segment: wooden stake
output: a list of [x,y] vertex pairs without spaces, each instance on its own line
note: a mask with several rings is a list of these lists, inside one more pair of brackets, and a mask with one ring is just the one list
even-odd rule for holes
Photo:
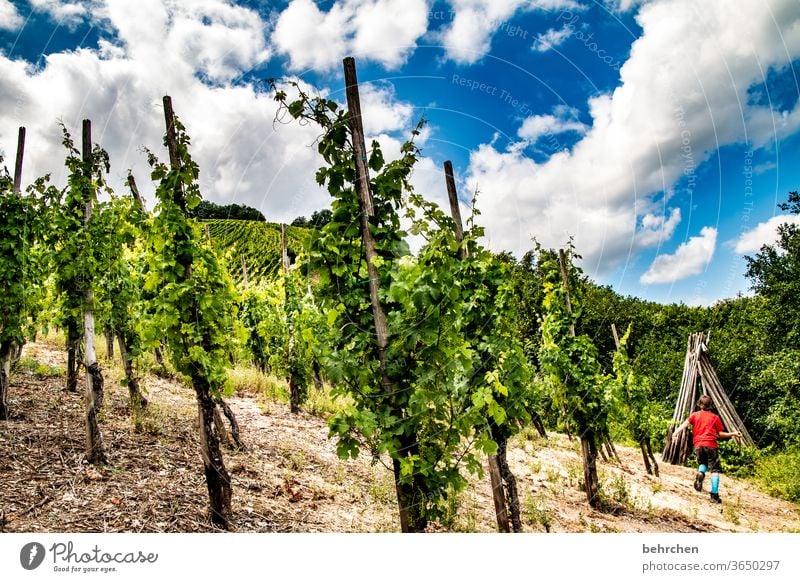
[[13,192],[18,193],[21,191],[22,175],[26,131],[26,127],[19,127],[18,136],[17,152],[16,153],[15,168],[13,182]]
[[140,194],[134,177],[131,171],[129,169],[127,180],[127,184],[131,191],[132,196],[143,213],[147,214],[147,210],[143,200]]
[[[498,527],[501,533],[510,533],[508,509],[509,504],[503,482],[498,455],[488,455],[488,461],[489,473],[492,486],[493,499]],[[459,244],[459,258],[464,261],[468,256],[467,250],[463,244],[463,226],[458,203],[457,192],[453,174],[453,167],[451,161],[444,161],[445,178],[450,204],[451,214],[455,227],[455,237]],[[518,521],[518,516],[514,516]]]
[[[596,434],[593,433],[589,434],[584,433],[580,435],[581,444],[584,469],[584,478],[587,496],[590,506],[595,507],[599,507],[599,481],[596,466],[596,461],[598,454],[596,443]],[[559,264],[563,282],[565,289],[565,300],[568,313],[572,314],[572,307],[570,298],[568,274],[567,270],[565,253],[563,249],[559,249]],[[571,324],[570,329],[571,336],[575,337],[575,327]]]
[[[84,354],[86,370],[85,415],[87,433],[86,438],[86,456],[88,461],[93,464],[105,464],[106,462],[97,416],[102,406],[104,381],[101,370],[96,358],[95,337],[94,302],[92,284],[90,279],[84,286]],[[93,157],[92,152],[91,123],[89,119],[83,120],[82,135],[82,154],[84,178],[86,182],[84,193],[84,211],[83,226],[87,230],[92,216],[94,194],[92,183]]]
[[[572,309],[570,297],[568,274],[567,271],[565,254],[563,249],[559,249],[559,263],[563,282],[565,287],[566,299],[566,304],[568,313],[572,314]],[[570,330],[572,337],[575,337],[575,330],[574,325],[570,325]]]
[[455,224],[455,237],[459,244],[459,255],[462,260],[468,256],[468,251],[463,244],[463,228],[459,205],[458,201],[453,169],[452,162],[448,160],[444,162],[445,178],[452,218]]
[[[210,517],[212,522],[226,529],[230,527],[231,504],[232,490],[230,476],[225,466],[214,422],[216,403],[212,397],[210,380],[196,367],[191,374],[191,379],[196,395],[198,407],[200,451],[203,460],[210,505]],[[180,170],[181,164],[178,147],[174,113],[170,96],[164,96],[163,100],[167,140],[171,167],[173,171]],[[177,179],[173,191],[173,202],[186,214],[186,203],[182,183]],[[193,278],[191,256],[181,259],[185,281]],[[209,351],[209,340],[205,335],[197,341],[204,350]],[[197,298],[193,296],[190,301],[196,302]]]
[[[356,178],[355,186],[359,199],[361,215],[361,232],[369,280],[369,290],[375,328],[377,354],[380,362],[383,389],[393,406],[395,401],[394,386],[386,370],[386,352],[388,344],[388,327],[386,318],[379,296],[380,283],[378,268],[374,265],[377,255],[374,238],[370,230],[370,219],[374,214],[373,200],[370,189],[366,150],[355,62],[352,57],[347,57],[343,61],[348,113],[355,159]],[[425,527],[427,522],[415,506],[421,501],[415,499],[415,487],[401,482],[399,459],[393,459],[393,468],[398,499],[401,528],[403,532],[422,531]],[[401,447],[405,454],[411,454],[418,447],[413,438],[407,444],[408,435],[400,435]]]
[[288,274],[290,264],[289,260],[286,228],[286,224],[281,224],[281,248],[282,266],[284,274]]
[[503,533],[509,533],[510,531],[505,495],[497,457],[496,455],[488,455],[488,462],[491,483],[498,530]]

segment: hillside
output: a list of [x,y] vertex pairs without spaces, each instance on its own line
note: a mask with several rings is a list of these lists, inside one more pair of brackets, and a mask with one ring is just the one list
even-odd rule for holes
[[[243,281],[242,261],[246,266],[249,282],[268,279],[277,273],[281,263],[281,231],[280,224],[249,220],[212,219],[203,221],[207,226],[214,246],[226,260],[231,276],[236,283]],[[287,226],[287,244],[289,255],[293,257],[303,252],[310,238],[312,231],[306,228]]]
[[[56,369],[64,367],[63,351],[45,343],[26,345],[23,368],[11,377],[12,420],[0,426],[0,531],[92,532],[97,531],[189,532],[213,530],[206,520],[207,496],[197,442],[196,409],[193,391],[174,381],[148,376],[146,380],[152,409],[134,429],[128,413],[126,389],[119,385],[120,369],[106,364],[106,398],[101,424],[111,466],[95,468],[83,463],[83,395],[65,393]],[[241,392],[228,400],[242,427],[247,453],[225,449],[225,461],[234,482],[234,529],[244,532],[373,532],[398,530],[392,474],[365,456],[349,461],[338,460],[324,420],[311,414],[291,415],[285,403]],[[602,463],[599,467],[608,509],[602,512],[591,510],[577,484],[581,469],[577,443],[557,434],[545,440],[528,431],[512,443],[508,456],[521,488],[525,532],[687,532],[800,531],[798,507],[760,492],[752,483],[724,477],[722,489],[724,505],[714,506],[691,488],[692,468],[661,465],[661,479],[643,475],[638,449],[617,446],[622,463]],[[450,519],[435,530],[494,532],[494,518],[488,477],[473,480],[468,490],[454,500]]]

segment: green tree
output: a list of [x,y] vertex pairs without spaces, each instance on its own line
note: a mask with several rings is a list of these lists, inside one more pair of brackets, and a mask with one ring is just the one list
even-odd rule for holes
[[[751,281],[753,289],[768,301],[771,315],[766,332],[771,348],[777,350],[785,347],[800,348],[800,225],[793,223],[784,223],[778,227],[778,242],[773,245],[763,245],[755,257],[745,257],[747,261],[747,270],[746,275]],[[795,190],[789,194],[788,201],[779,205],[781,209],[795,215],[800,214],[800,194]]]

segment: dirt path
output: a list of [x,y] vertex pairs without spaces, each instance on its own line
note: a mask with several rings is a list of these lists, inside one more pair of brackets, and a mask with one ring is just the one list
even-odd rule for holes
[[[149,376],[145,382],[152,407],[135,427],[128,414],[126,389],[120,386],[119,366],[106,367],[106,405],[100,422],[110,466],[96,469],[83,463],[83,395],[63,392],[63,378],[42,376],[42,371],[20,370],[11,378],[12,421],[0,424],[0,531],[94,532],[108,531],[184,532],[213,530],[205,519],[207,497],[196,437],[196,411],[193,392],[174,381]],[[292,415],[282,403],[271,402],[266,406],[254,397],[240,396],[228,400],[237,415],[248,451],[225,450],[225,461],[234,483],[234,523],[237,531],[373,532],[398,530],[394,489],[390,472],[380,463],[373,464],[365,455],[350,461],[338,460],[324,420],[308,414]],[[555,434],[546,441],[536,436],[518,438],[508,454],[522,497],[525,532],[577,532],[800,531],[800,516],[795,506],[759,492],[751,483],[723,477],[723,507],[713,505],[691,488],[693,469],[663,465],[660,479],[644,476],[638,449],[617,446],[622,462],[599,465],[604,492],[616,509],[605,513],[591,510],[577,487],[581,469],[577,443]],[[448,531],[495,531],[489,479],[473,479],[471,486],[459,496],[446,523],[436,529]],[[27,345],[24,356],[51,367],[64,367],[62,352],[46,344]]]

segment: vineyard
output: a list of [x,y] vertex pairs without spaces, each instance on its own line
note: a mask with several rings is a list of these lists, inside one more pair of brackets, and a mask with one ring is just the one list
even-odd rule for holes
[[[451,208],[440,208],[411,186],[423,121],[414,129],[395,160],[386,160],[378,142],[366,143],[354,59],[344,60],[347,105],[306,93],[296,82],[270,81],[282,124],[312,124],[319,129],[317,183],[330,194],[331,219],[319,228],[295,227],[253,220],[199,219],[192,214],[202,200],[189,132],[164,96],[164,150],[145,149],[156,205],[149,211],[131,174],[127,192],[114,192],[105,181],[113,160],[92,138],[90,120],[84,120],[79,146],[62,125],[67,184],[54,185],[46,175],[21,186],[26,132],[21,127],[14,173],[0,173],[0,274],[6,297],[0,307],[0,457],[0,529],[11,531],[694,531],[798,531],[800,452],[800,357],[797,311],[798,227],[784,227],[779,251],[767,247],[747,264],[757,295],[703,308],[655,304],[621,296],[585,277],[575,248],[534,248],[520,260],[485,248],[478,207],[463,221],[451,162],[442,168]],[[684,361],[707,380],[714,362],[714,396],[747,432],[722,443],[725,502],[720,508],[692,490],[693,468],[658,455],[693,404],[696,375],[684,373]],[[686,337],[701,330],[713,330],[702,359],[684,358]],[[415,254],[407,243],[409,234],[426,241]],[[800,214],[796,191],[784,208]]]
[[[207,226],[213,245],[226,260],[232,278],[239,284],[243,283],[245,274],[252,282],[269,282],[279,273],[282,263],[281,224],[256,221],[227,219],[210,219],[202,222]],[[304,252],[307,247],[311,234],[306,228],[287,226],[288,254],[293,259]]]

